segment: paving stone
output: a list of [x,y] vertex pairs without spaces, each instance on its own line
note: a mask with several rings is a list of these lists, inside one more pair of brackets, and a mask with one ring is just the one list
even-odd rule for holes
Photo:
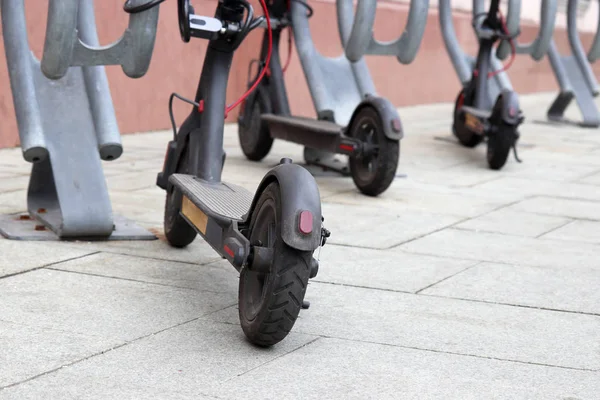
[[27,209],[27,195],[25,190],[21,190],[19,191],[13,191],[5,193],[0,193],[0,213],[7,214],[19,212],[23,211]]
[[545,239],[564,240],[600,244],[600,222],[590,221],[576,220],[542,236]]
[[156,224],[150,224],[145,226],[155,233],[159,238],[158,240],[144,241],[122,241],[68,242],[64,244],[81,249],[142,257],[142,260],[150,258],[159,260],[192,263],[201,265],[213,262],[222,259],[201,237],[197,237],[191,244],[184,248],[174,248],[168,244],[161,227],[156,226]]
[[600,202],[595,202],[587,200],[582,200],[562,198],[546,197],[535,197],[521,202],[512,206],[511,209],[520,210],[533,213],[566,217],[580,219],[600,220]]
[[264,398],[343,399],[499,399],[594,399],[600,390],[600,380],[597,373],[586,371],[576,371],[537,365],[525,364],[401,348],[372,343],[358,343],[322,338],[307,346],[227,382],[220,389],[214,389],[214,394],[230,399]]
[[600,201],[600,192],[594,185],[589,185],[565,182],[555,182],[520,178],[506,177],[475,186],[477,189],[491,193],[503,193],[507,195],[511,192],[514,196],[529,197],[533,195],[542,195],[552,197],[575,198],[585,200],[595,200]]
[[[312,283],[308,288],[306,297],[311,303],[310,309],[302,312],[294,328],[295,332],[356,341],[363,341],[508,360],[594,370],[600,368],[600,318],[589,315],[559,312],[411,294],[318,283]],[[237,307],[232,307],[210,315],[210,319],[237,324]]]
[[75,249],[69,246],[58,243],[28,242],[11,240],[5,239],[0,236],[0,277],[6,275],[13,274],[75,258],[84,256],[93,253],[93,250],[85,249]]
[[[0,320],[0,361],[0,388],[29,379],[35,376],[114,347],[123,343],[122,341],[88,334],[81,334],[46,328],[11,323]],[[0,398],[4,397],[0,389]]]
[[579,180],[579,182],[592,185],[600,185],[600,172],[598,172],[583,178]]
[[2,399],[27,399],[46,398],[67,399],[100,398],[136,399],[145,398],[176,399],[191,398],[210,398],[210,389],[238,376],[270,362],[309,343],[314,337],[292,332],[283,342],[269,349],[254,347],[244,340],[242,330],[237,326],[200,320],[159,333],[37,379],[1,392]]
[[575,269],[540,267],[491,263],[482,263],[454,276],[423,291],[422,294],[430,294],[438,296],[477,300],[500,303],[595,314],[600,316],[600,272],[596,269]]
[[447,257],[536,266],[548,266],[568,269],[575,268],[587,268],[600,269],[600,264],[597,260],[600,256],[600,247],[595,245],[551,240],[511,236],[482,232],[475,232],[453,229],[445,229],[401,246],[397,249],[413,253],[426,254]]
[[238,273],[227,261],[200,266],[186,263],[181,263],[108,253],[100,253],[83,258],[59,264],[52,268],[67,271],[71,271],[103,276],[127,279],[138,281],[206,291],[222,292],[236,294],[238,286]]
[[0,174],[1,181],[0,179],[0,193],[4,193],[14,191],[23,190],[27,190],[29,183],[29,176],[25,175],[10,175],[6,177],[2,177]]
[[164,214],[165,198],[165,194],[163,191],[162,196],[157,196],[155,191],[137,190],[134,197],[128,192],[112,191],[110,195],[114,212],[122,215],[136,222],[144,222],[151,223],[158,227],[162,226]]
[[448,226],[460,221],[461,217],[415,211],[408,212],[399,207],[395,210],[390,210],[384,213],[377,207],[346,205],[342,207],[332,203],[322,203],[322,212],[325,219],[325,225],[332,233],[328,241],[330,243],[383,249],[388,248]]
[[478,231],[493,232],[521,236],[536,237],[568,223],[570,220],[566,218],[540,215],[517,211],[510,209],[501,209],[461,223],[455,226],[457,228]]
[[118,340],[131,340],[199,317],[236,303],[237,296],[157,285],[69,272],[50,270],[39,270],[29,273],[0,280],[0,290],[3,306],[0,310],[0,320],[46,328],[58,329],[76,333],[97,335]]
[[156,171],[143,171],[145,172],[133,173],[124,173],[107,178],[107,183],[110,191],[129,191],[155,187],[156,185]]
[[363,249],[332,245],[327,244],[320,253],[320,269],[315,281],[400,291],[414,292],[457,273],[470,266],[474,265],[474,261],[466,260],[448,259],[410,254],[397,251]]
[[331,203],[361,205],[376,207],[380,209],[403,210],[406,214],[414,210],[437,213],[441,213],[465,218],[472,217],[487,213],[517,200],[521,196],[507,196],[499,195],[493,196],[466,188],[441,188],[437,186],[415,182],[412,178],[402,179],[396,178],[396,182],[382,195],[375,198],[365,196],[359,193],[343,193],[325,197],[326,202]]

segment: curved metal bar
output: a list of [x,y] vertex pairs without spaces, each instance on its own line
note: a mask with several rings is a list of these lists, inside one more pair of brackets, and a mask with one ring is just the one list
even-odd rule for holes
[[570,46],[574,57],[581,70],[582,74],[593,94],[598,95],[599,91],[598,83],[587,59],[577,28],[577,18],[578,0],[569,0],[567,10],[567,30]]
[[[541,18],[539,32],[535,39],[531,42],[527,44],[522,44],[516,43],[516,50],[518,54],[529,54],[534,60],[539,61],[548,53],[553,36],[558,6],[557,0],[542,0],[540,11]],[[506,18],[506,22],[509,34],[513,35],[517,33],[520,27],[521,5],[521,0],[509,0],[508,7],[508,14]],[[503,41],[498,48],[497,52],[497,56],[502,59],[506,58],[510,53],[510,45],[507,41]]]
[[466,85],[471,79],[472,68],[468,64],[466,55],[463,51],[459,43],[454,26],[452,16],[452,12],[450,0],[439,0],[439,17],[442,35],[445,46],[462,85]]
[[[159,7],[155,6],[147,10],[129,15],[129,26],[121,38],[109,46],[100,46],[97,37],[93,7],[93,0],[50,0],[46,37],[42,62],[42,70],[49,79],[59,79],[65,75],[69,66],[121,65],[126,75],[132,78],[139,78],[146,73],[150,63],[155,43],[159,11]],[[128,0],[132,7],[144,6],[149,0]]]
[[[90,106],[93,111],[92,114],[99,151],[101,159],[106,160],[116,160],[122,155],[123,149],[119,130],[115,112],[109,88],[108,80],[104,69],[100,66],[88,66],[82,68]],[[81,41],[96,47],[100,46],[95,20],[93,2],[89,1],[83,1],[80,7],[78,19],[79,36]]]
[[356,14],[354,15],[351,0],[336,0],[338,20],[338,26],[347,58],[354,63],[367,54],[378,55],[395,55],[402,64],[410,64],[416,56],[424,35],[428,14],[429,0],[411,0],[409,14],[405,30],[398,39],[386,42],[377,41],[373,36],[373,29],[377,7],[377,0],[358,0]]
[[50,79],[60,79],[65,75],[71,63],[72,53],[77,40],[77,19],[80,0],[50,0],[48,8],[48,14],[45,41],[41,63],[41,68],[44,75]]
[[[138,78],[145,75],[149,67],[151,60],[155,43],[159,12],[159,5],[148,10],[138,13],[130,15],[128,30],[131,40],[129,44],[130,49],[122,65],[123,70],[126,75],[132,78]],[[142,4],[148,0],[130,0],[134,5],[137,3]]]
[[44,136],[44,132],[34,79],[34,61],[29,46],[26,25],[25,13],[23,0],[4,0],[0,1],[2,24],[2,30],[14,105],[23,155],[28,162],[38,162],[47,159],[48,155],[47,145]]
[[592,63],[596,61],[600,56],[600,4],[598,8],[599,14],[598,23],[596,32],[593,43],[588,54],[588,61]]

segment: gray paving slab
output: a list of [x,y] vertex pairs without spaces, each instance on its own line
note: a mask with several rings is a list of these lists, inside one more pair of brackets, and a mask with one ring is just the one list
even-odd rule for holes
[[411,213],[413,210],[461,217],[466,218],[474,217],[484,214],[521,199],[520,195],[503,196],[499,195],[494,196],[467,188],[448,188],[417,182],[410,177],[405,179],[396,178],[396,182],[383,195],[376,198],[370,198],[355,192],[346,192],[326,197],[325,200],[329,203],[372,206],[382,209],[401,210],[405,213]]
[[600,220],[600,201],[594,201],[565,198],[545,197],[541,196],[525,200],[511,207],[512,209],[541,214],[567,217],[579,219]]
[[13,191],[24,190],[28,189],[29,180],[29,176],[25,175],[10,175],[6,177],[2,177],[0,174],[1,181],[0,179],[0,193],[4,193]]
[[132,340],[199,317],[236,303],[237,296],[172,287],[89,275],[78,273],[49,270],[39,270],[32,272],[0,280],[0,290],[3,306],[0,310],[0,320],[30,325],[36,327],[58,329],[76,333],[97,335],[120,340]]
[[210,397],[211,389],[227,381],[270,362],[305,345],[316,338],[311,336],[293,333],[280,345],[267,349],[254,347],[245,341],[239,327],[205,320],[200,320],[174,328],[135,342],[37,379],[0,392],[2,399],[34,399],[38,398],[77,399],[115,398],[124,399],[157,398],[164,399],[203,398]]
[[483,183],[476,186],[477,189],[491,193],[502,193],[506,195],[513,193],[514,196],[530,197],[534,195],[542,195],[552,197],[574,198],[575,199],[600,201],[600,192],[595,186],[591,185],[569,182],[556,182],[530,179],[515,177],[504,177],[499,179]]
[[108,277],[113,277],[138,281],[206,291],[223,292],[236,295],[238,286],[238,272],[227,262],[222,262],[199,266],[193,264],[143,258],[133,256],[107,253],[99,253],[94,255],[60,264],[52,268],[60,270],[78,272]]
[[562,241],[511,236],[493,233],[477,232],[455,229],[447,229],[399,246],[399,250],[413,253],[434,255],[442,257],[446,257],[536,266],[546,266],[569,269],[574,268],[588,268],[600,270],[600,246],[584,243]]
[[120,340],[92,335],[69,332],[62,330],[10,323],[0,320],[0,375],[0,398],[3,398],[2,387],[13,385],[46,372],[123,344]]
[[589,269],[579,268],[575,269],[542,267],[493,263],[482,263],[424,290],[420,293],[446,297],[468,299],[499,303],[594,314],[600,317],[600,272],[596,269]]
[[[317,283],[312,283],[308,288],[306,297],[311,303],[310,309],[302,312],[293,330],[300,333],[358,341],[363,341],[469,355],[592,370],[600,368],[600,318],[590,315],[540,310],[511,306],[386,291]],[[237,311],[235,306],[210,315],[210,319],[237,324]]]
[[230,399],[269,398],[304,399],[463,399],[504,399],[508,400],[527,399],[594,399],[600,390],[600,381],[598,373],[583,371],[574,371],[544,366],[483,359],[479,358],[401,348],[372,343],[358,343],[322,338],[307,346],[227,382],[213,392],[218,396]]
[[447,259],[436,257],[417,255],[395,251],[364,249],[332,245],[327,244],[320,253],[320,269],[315,281],[399,291],[415,292],[472,266],[476,262],[469,260]]
[[600,172],[599,172],[587,176],[579,180],[579,182],[592,185],[600,186]]
[[110,176],[107,180],[107,184],[110,191],[129,191],[142,189],[156,186],[156,178],[157,172],[155,171],[148,170],[147,171],[128,173],[122,173],[118,175]]
[[600,244],[600,222],[592,221],[577,220],[569,223],[542,236],[542,238],[570,241],[582,242]]
[[404,242],[443,228],[460,221],[460,217],[416,211],[407,212],[399,208],[382,212],[381,207],[346,205],[340,207],[336,204],[324,202],[322,206],[322,212],[325,219],[325,225],[331,232],[335,232],[329,239],[330,243],[381,249],[389,248]]
[[13,191],[5,193],[0,193],[0,213],[10,214],[27,210],[27,195],[25,190],[20,190],[18,191]]
[[78,249],[98,251],[135,256],[160,260],[192,263],[201,265],[222,259],[205,241],[198,237],[189,245],[184,248],[175,248],[169,245],[164,235],[164,232],[159,224],[140,224],[153,232],[160,239],[149,241],[115,241],[71,242],[65,244]]
[[24,242],[20,241],[8,240],[0,236],[0,277],[17,273],[33,269],[71,259],[81,257],[94,252],[93,250],[87,249],[76,249],[61,243]]
[[570,222],[568,218],[534,214],[510,209],[501,209],[469,220],[456,225],[455,228],[465,229],[469,230],[500,233],[510,235],[537,237],[562,226]]

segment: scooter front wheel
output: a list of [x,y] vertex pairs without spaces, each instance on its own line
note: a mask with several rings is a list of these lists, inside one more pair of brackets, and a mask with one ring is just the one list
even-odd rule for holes
[[271,346],[283,340],[291,330],[301,310],[310,274],[310,263],[312,252],[293,249],[284,243],[281,234],[282,209],[281,204],[281,192],[277,181],[267,186],[260,196],[251,216],[248,236],[251,244],[270,248],[274,252],[269,272],[252,271],[245,267],[241,270],[239,285],[239,316],[242,329],[249,340],[259,346]]
[[487,144],[487,159],[489,167],[494,170],[499,170],[504,166],[508,158],[517,136],[516,131],[517,127],[501,122],[496,128],[495,131],[489,134]]
[[395,176],[399,161],[400,147],[399,141],[389,139],[385,134],[382,120],[378,112],[371,107],[364,107],[358,112],[349,128],[348,136],[361,140],[366,149],[361,155],[353,155],[349,157],[350,173],[357,188],[364,194],[371,196],[377,196],[386,190],[391,184]]
[[[180,213],[182,204],[182,193],[170,184],[166,196],[164,218],[163,223],[165,236],[170,245],[174,247],[181,248],[185,247],[194,241],[197,234],[193,227],[182,217]],[[176,169],[177,173],[188,173],[187,160],[188,160],[187,151],[185,151]]]

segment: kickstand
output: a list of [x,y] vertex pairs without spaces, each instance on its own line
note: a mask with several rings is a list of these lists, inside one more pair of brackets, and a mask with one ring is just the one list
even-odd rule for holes
[[515,144],[513,146],[513,150],[514,156],[516,160],[518,163],[522,163],[522,160],[518,157],[517,148],[516,141]]

